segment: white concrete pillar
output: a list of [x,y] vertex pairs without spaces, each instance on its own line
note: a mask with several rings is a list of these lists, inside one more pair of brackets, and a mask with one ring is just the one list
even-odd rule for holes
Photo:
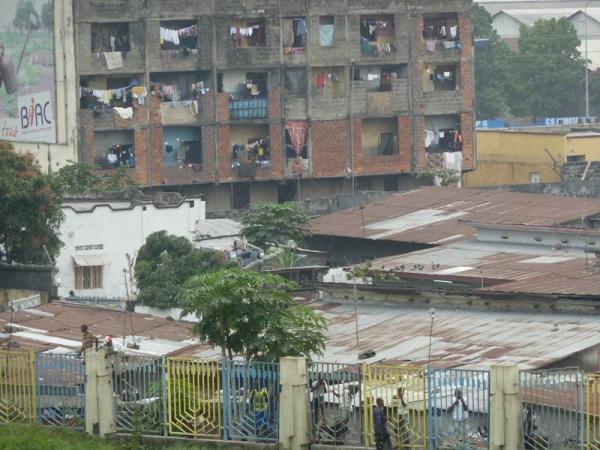
[[85,363],[86,383],[85,390],[86,394],[85,398],[86,434],[102,436],[116,432],[114,417],[113,398],[112,373],[111,361],[107,357],[107,349],[89,349],[85,351]]
[[279,442],[282,450],[308,450],[310,443],[310,415],[308,401],[307,376],[307,367],[305,358],[288,357],[280,359],[280,371],[281,389],[279,414],[280,424]]
[[521,415],[520,392],[520,372],[516,366],[493,366],[491,369],[490,379],[491,383],[490,424],[490,450],[516,450],[520,448],[521,440]]

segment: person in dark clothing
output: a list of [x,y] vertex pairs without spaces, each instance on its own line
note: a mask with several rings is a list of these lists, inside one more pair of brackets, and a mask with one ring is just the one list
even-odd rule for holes
[[374,421],[374,426],[376,446],[376,450],[383,450],[385,446],[390,440],[389,434],[387,428],[387,420],[385,415],[384,404],[384,400],[381,398],[376,398],[376,406],[373,417]]

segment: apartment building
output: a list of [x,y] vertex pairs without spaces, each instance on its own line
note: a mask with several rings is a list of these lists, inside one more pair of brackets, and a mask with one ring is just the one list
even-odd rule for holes
[[109,172],[123,166],[140,185],[174,188],[206,195],[207,209],[242,208],[255,203],[324,196],[361,189],[395,190],[414,183],[415,175],[434,164],[444,164],[444,153],[462,161],[462,171],[473,170],[475,161],[471,0],[75,0],[75,35],[80,102],[78,118],[79,160],[97,164]]

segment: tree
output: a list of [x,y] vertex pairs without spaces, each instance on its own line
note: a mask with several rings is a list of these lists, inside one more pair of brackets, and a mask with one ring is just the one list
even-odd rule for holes
[[60,190],[52,177],[43,174],[31,154],[21,155],[7,149],[0,149],[0,260],[11,263],[49,264],[43,249],[45,245],[51,258],[57,257],[62,245],[59,236],[60,226],[63,219]]
[[96,173],[96,167],[93,165],[85,163],[74,163],[69,160],[70,164],[65,166],[58,170],[54,176],[57,182],[66,193],[73,194],[83,193],[90,188],[100,184],[100,178]]
[[587,64],[578,49],[580,42],[575,27],[566,18],[537,21],[532,27],[521,27],[519,42],[519,53],[515,67],[515,81],[510,97],[511,111],[514,115],[535,117],[575,115],[582,112],[582,103],[583,81]]
[[[12,23],[14,27],[19,29],[21,32],[25,29],[29,29],[33,25],[40,24],[40,18],[32,0],[19,0],[15,12],[15,16]],[[32,24],[32,20],[36,22]]]
[[159,231],[148,236],[144,245],[139,249],[134,268],[134,275],[139,292],[138,299],[145,305],[166,309],[179,306],[178,295],[184,282],[191,276],[213,271],[222,266],[221,258],[216,252],[196,250],[187,238],[172,235],[168,235],[166,231]]
[[307,240],[311,235],[309,227],[310,219],[301,204],[295,203],[276,204],[269,203],[254,206],[243,216],[241,234],[245,238],[252,244],[262,248],[268,247],[270,243],[287,244],[291,239],[299,244]]
[[515,54],[506,43],[502,41],[493,27],[493,17],[481,6],[474,3],[472,11],[474,34],[476,38],[489,40],[484,48],[475,48],[475,90],[477,115],[478,119],[488,119],[502,116],[508,111],[509,93],[511,89]]
[[194,277],[187,281],[180,294],[183,313],[194,314],[201,320],[193,326],[193,332],[198,335],[203,342],[209,342],[220,347],[224,358],[242,354],[246,361],[259,359],[272,361],[284,356],[300,356],[321,355],[325,347],[327,322],[323,317],[318,315],[311,309],[297,305],[292,297],[295,285],[279,276],[263,273],[246,271],[234,268]]
[[41,21],[44,27],[49,31],[53,30],[54,18],[53,3],[50,1],[42,5],[41,12]]
[[95,188],[104,191],[110,191],[119,190],[129,186],[136,186],[135,182],[129,175],[126,168],[122,167],[110,172],[101,174],[98,166],[86,163],[74,163],[69,160],[70,164],[61,168],[54,176],[64,192],[71,194],[78,194],[86,192],[89,189]]

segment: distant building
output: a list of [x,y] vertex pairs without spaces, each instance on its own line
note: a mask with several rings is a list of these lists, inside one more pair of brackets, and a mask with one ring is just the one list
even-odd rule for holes
[[478,150],[477,170],[464,175],[464,187],[496,186],[535,183],[552,183],[561,181],[560,168],[566,163],[600,160],[600,132],[592,130],[578,129],[562,129],[524,128],[520,129],[477,130]]
[[155,232],[165,230],[170,234],[194,240],[196,229],[205,218],[205,202],[200,198],[187,198],[168,193],[151,198],[145,197],[130,200],[122,198],[71,199],[64,202],[63,209],[65,220],[61,227],[61,236],[64,246],[57,260],[59,286],[58,293],[60,297],[89,297],[99,299],[126,299],[128,295],[127,284],[131,295],[131,288],[133,267],[138,250],[144,243],[147,236]]
[[312,2],[307,0],[168,2],[133,0],[91,1],[74,0],[77,65],[76,70],[81,96],[78,112],[80,161],[99,164],[106,172],[123,165],[141,186],[182,186],[204,195],[209,209],[242,209],[251,204],[323,197],[358,190],[395,190],[415,183],[415,174],[426,169],[426,154],[440,152],[457,153],[463,171],[473,170],[475,161],[471,0],[390,0]]

